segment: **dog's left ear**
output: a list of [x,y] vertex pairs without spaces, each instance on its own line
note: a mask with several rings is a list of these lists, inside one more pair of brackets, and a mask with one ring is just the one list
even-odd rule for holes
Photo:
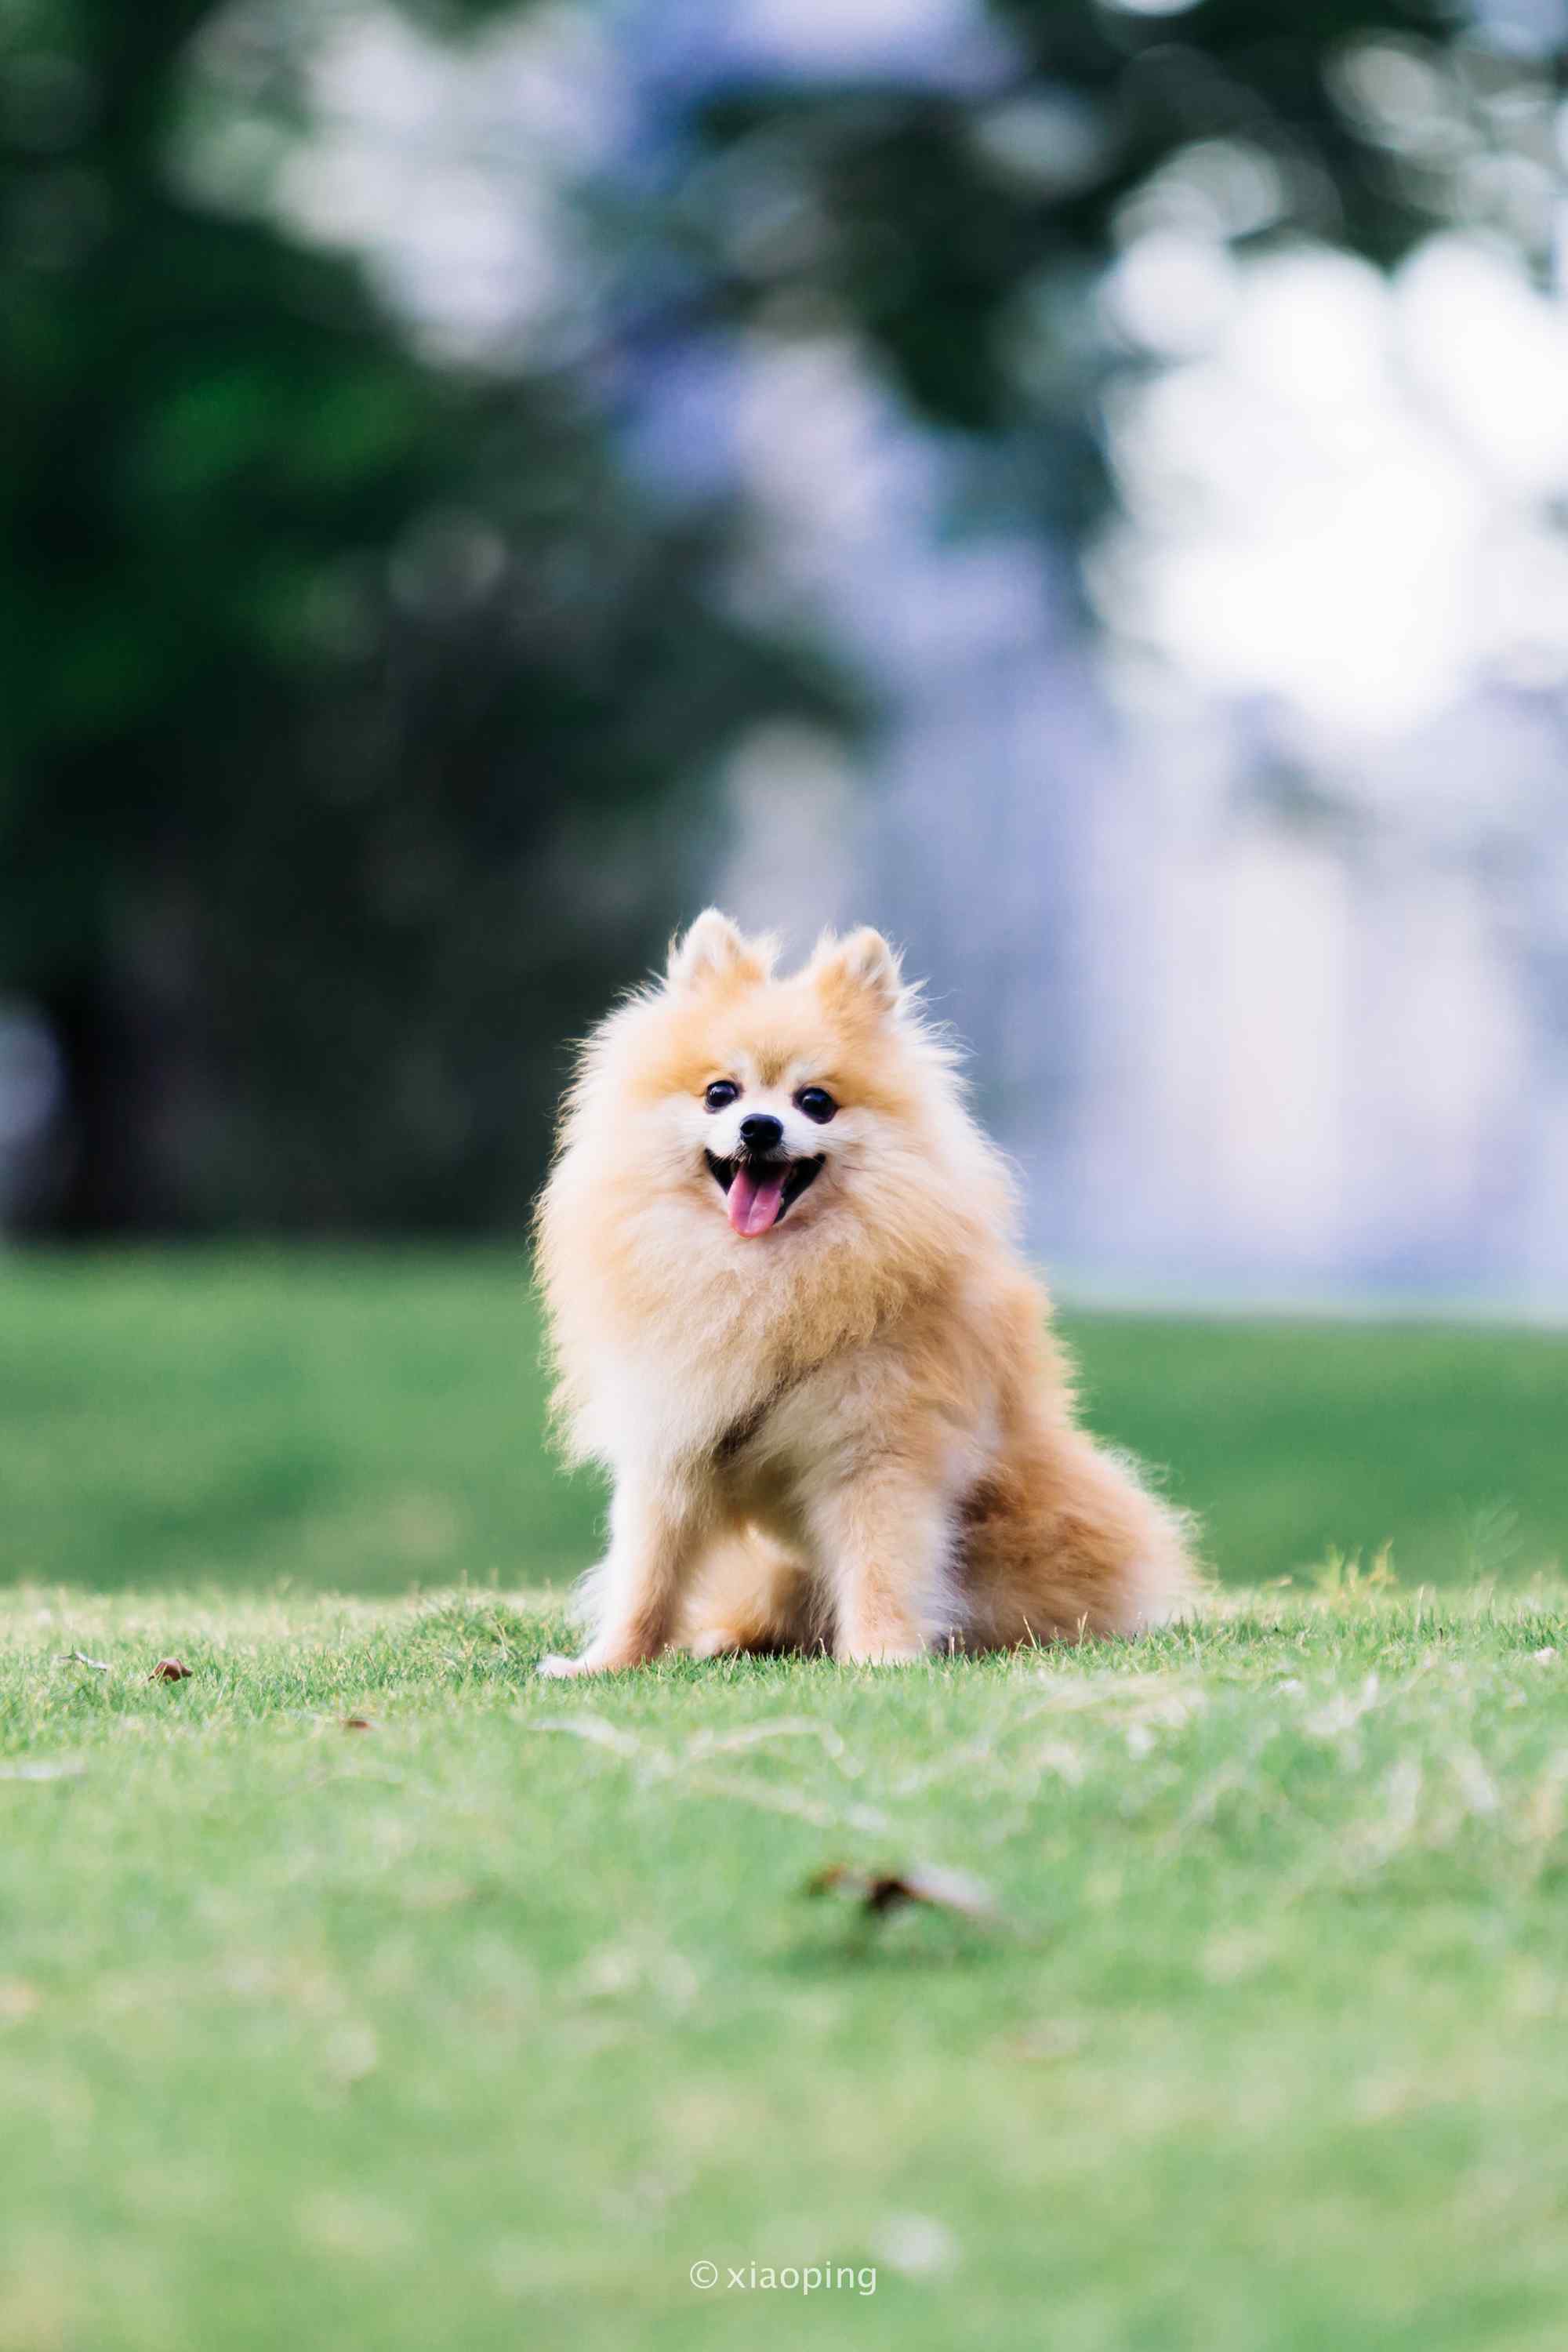
[[824,995],[857,998],[870,1004],[879,1013],[886,1015],[897,1010],[905,993],[897,953],[881,934],[871,927],[862,927],[843,940],[826,938],[820,943],[810,968]]
[[671,941],[667,970],[667,984],[673,992],[683,993],[710,982],[727,980],[759,982],[766,977],[775,950],[772,940],[747,940],[733,921],[716,908],[709,907],[693,922],[687,931]]

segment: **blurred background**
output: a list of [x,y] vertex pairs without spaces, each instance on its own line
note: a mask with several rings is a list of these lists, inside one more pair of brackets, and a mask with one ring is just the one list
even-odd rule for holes
[[0,1224],[16,1238],[521,1236],[572,1040],[710,897],[806,946],[825,921],[877,921],[972,1046],[980,1108],[1023,1166],[1033,1246],[1079,1302],[1478,1308],[1550,1321],[1568,1307],[1568,0],[5,0],[0,294],[7,324],[0,572],[9,655],[0,741]]

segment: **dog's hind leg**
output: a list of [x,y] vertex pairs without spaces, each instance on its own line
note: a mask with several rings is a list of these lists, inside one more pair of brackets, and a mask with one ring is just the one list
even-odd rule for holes
[[1182,1517],[1145,1486],[1131,1465],[1068,1423],[1037,1432],[1028,1448],[990,1477],[970,1499],[961,1537],[967,1600],[967,1645],[981,1649],[1026,1643],[1133,1635],[1166,1622],[1198,1589]]
[[683,1612],[678,1641],[698,1657],[801,1651],[824,1645],[825,1634],[813,1580],[801,1559],[754,1528],[724,1538],[710,1549]]

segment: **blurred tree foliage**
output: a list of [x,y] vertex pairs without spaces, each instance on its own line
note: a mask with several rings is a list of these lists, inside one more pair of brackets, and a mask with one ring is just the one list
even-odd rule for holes
[[941,86],[926,76],[809,84],[755,79],[707,92],[696,123],[710,165],[691,177],[679,215],[711,309],[731,319],[770,317],[850,329],[877,356],[919,414],[982,441],[1010,511],[1025,503],[1047,530],[1080,530],[1106,497],[1096,405],[1108,371],[1148,359],[1108,336],[1093,302],[1108,263],[1156,229],[1234,249],[1307,236],[1339,245],[1389,267],[1421,236],[1457,221],[1514,244],[1541,270],[1550,266],[1561,188],[1556,107],[1568,75],[1559,5],[1470,6],[1463,0],[1198,0],[1161,6],[1100,0],[990,0],[1005,51],[987,68]]
[[561,373],[497,383],[417,359],[347,263],[293,244],[270,225],[201,210],[165,168],[189,51],[213,0],[13,0],[1,19],[5,98],[0,292],[7,330],[0,564],[8,660],[0,755],[0,984],[42,1006],[66,1055],[69,1105],[34,1201],[35,1220],[72,1234],[156,1227],[463,1227],[519,1219],[539,1171],[566,1040],[648,959],[679,892],[671,794],[701,775],[740,726],[776,709],[832,707],[830,688],[807,658],[741,626],[719,595],[727,519],[655,512],[619,470],[588,382]]
[[[750,322],[853,332],[922,414],[1002,457],[1003,496],[1053,530],[1080,528],[1104,493],[1093,405],[1104,359],[1091,292],[1129,225],[1202,211],[1229,242],[1310,231],[1389,261],[1464,195],[1525,242],[1537,116],[1515,103],[1521,76],[1550,80],[1561,60],[1489,50],[1438,0],[1205,0],[1179,14],[1131,13],[1091,0],[996,0],[1008,65],[950,88],[922,79],[710,87],[674,142],[658,206],[639,205],[599,352],[502,381],[423,360],[347,262],[300,247],[262,210],[245,219],[205,207],[169,173],[193,44],[219,12],[215,0],[9,0],[1,16],[0,291],[7,329],[0,570],[9,661],[0,741],[0,985],[43,1006],[68,1058],[69,1108],[36,1198],[37,1221],[72,1233],[145,1227],[471,1228],[517,1220],[539,1169],[565,1038],[648,956],[678,895],[681,818],[732,736],[773,711],[846,712],[847,691],[807,649],[742,622],[724,580],[743,518],[657,506],[619,465],[602,385],[653,336]],[[453,37],[489,8],[437,14]]]

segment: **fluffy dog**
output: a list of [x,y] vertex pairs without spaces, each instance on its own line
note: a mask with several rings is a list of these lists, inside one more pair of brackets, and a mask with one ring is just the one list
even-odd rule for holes
[[580,1658],[546,1660],[542,1672],[567,1675],[634,1668],[675,1644],[701,1654],[824,1648],[840,1660],[896,1664],[942,1646],[972,1649],[1134,1633],[1165,1617],[1191,1588],[1181,1522],[1076,1424],[1068,1365],[1017,1245],[1013,1191],[1001,1158],[967,1112],[952,1048],[926,1023],[886,940],[871,929],[824,941],[798,973],[775,976],[774,950],[710,908],[673,947],[664,983],[633,995],[590,1036],[565,1102],[555,1163],[540,1207],[537,1254],[557,1365],[556,1411],[571,1454],[604,1463],[615,1479],[608,1554],[585,1582],[592,1636]]

